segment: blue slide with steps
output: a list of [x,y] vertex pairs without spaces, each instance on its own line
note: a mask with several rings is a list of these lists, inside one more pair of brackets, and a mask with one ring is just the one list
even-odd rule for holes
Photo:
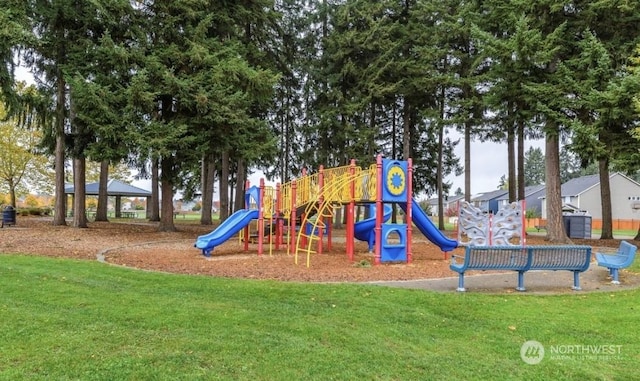
[[258,209],[240,209],[227,218],[223,223],[210,233],[198,237],[194,246],[197,248],[202,250],[203,255],[208,256],[215,247],[220,245],[232,237],[242,229],[248,225],[252,220],[258,218]]

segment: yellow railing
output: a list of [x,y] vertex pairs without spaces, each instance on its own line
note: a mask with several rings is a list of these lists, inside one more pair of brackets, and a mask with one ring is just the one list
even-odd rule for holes
[[[316,233],[320,229],[326,229],[325,218],[333,218],[335,205],[350,202],[351,198],[350,191],[352,182],[355,186],[356,192],[355,191],[354,201],[372,201],[368,194],[372,194],[374,200],[376,191],[375,182],[375,166],[366,171],[356,170],[353,175],[343,172],[330,177],[331,180],[325,182],[322,195],[322,202],[318,199],[313,203],[308,203],[304,215],[305,217],[310,215],[315,217],[308,219],[305,218],[302,222],[296,238],[295,253],[295,263],[298,264],[298,253],[303,250],[306,254],[306,266],[309,267],[311,254],[315,253],[314,246],[320,238]],[[310,229],[310,235],[307,231],[306,226],[307,222],[311,223]],[[316,213],[312,213],[314,208],[317,208]],[[366,194],[368,198],[362,198]],[[303,238],[307,239],[305,244]],[[325,181],[327,177],[325,173]]]
[[[301,223],[298,233],[295,238],[295,262],[298,263],[298,255],[301,250],[307,254],[306,265],[310,266],[310,255],[316,251],[312,249],[319,238],[314,232],[319,228],[326,228],[324,219],[333,217],[335,208],[350,202],[375,202],[377,191],[377,168],[374,164],[365,169],[357,166],[345,166],[325,169],[322,173],[324,186],[320,189],[320,174],[316,173],[299,178],[294,181],[281,184],[280,191],[282,216],[289,218],[293,210],[304,207],[303,215],[304,219]],[[312,223],[311,234],[307,234],[305,227],[308,221]],[[295,183],[295,200],[293,200],[294,185]],[[272,209],[265,204],[265,210]],[[265,191],[265,199],[273,199],[268,197]],[[290,249],[287,244],[288,254]],[[307,219],[308,215],[313,217]]]
[[[353,167],[353,174],[351,174],[352,167],[346,166],[326,169],[323,173],[323,196],[328,202],[345,204],[352,201],[351,192],[351,182],[353,181],[354,192],[353,201],[358,202],[375,202],[377,188],[376,175],[376,166],[375,164],[366,169],[358,167]],[[296,198],[295,203],[292,203],[293,191],[293,182],[281,184],[282,214],[287,216],[291,213],[292,209],[307,205],[308,203],[317,201],[320,197],[320,192],[319,173],[314,174],[296,179],[295,183],[296,187]]]

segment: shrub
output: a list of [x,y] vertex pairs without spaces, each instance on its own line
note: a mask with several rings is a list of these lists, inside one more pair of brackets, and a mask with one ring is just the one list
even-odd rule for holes
[[525,218],[540,218],[541,216],[541,215],[537,208],[533,208],[531,209],[527,209],[525,212]]

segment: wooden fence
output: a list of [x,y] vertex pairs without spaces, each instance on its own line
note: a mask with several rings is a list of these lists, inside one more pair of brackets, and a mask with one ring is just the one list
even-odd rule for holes
[[[621,219],[613,219],[612,224],[612,230],[628,230],[637,231],[640,227],[640,219],[625,220]],[[534,228],[537,226],[546,226],[546,219],[538,218],[529,218],[525,220],[525,224],[526,228]],[[602,219],[592,219],[592,229],[599,230],[602,228]]]

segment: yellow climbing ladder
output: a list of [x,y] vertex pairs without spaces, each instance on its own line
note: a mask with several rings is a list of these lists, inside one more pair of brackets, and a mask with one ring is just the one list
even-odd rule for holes
[[[354,171],[352,167],[338,167],[324,172],[324,182],[321,194],[317,194],[317,198],[308,202],[301,225],[296,238],[295,247],[295,263],[298,264],[298,254],[302,251],[306,252],[306,266],[309,267],[311,254],[317,253],[313,249],[321,237],[316,233],[320,229],[326,229],[325,219],[334,217],[334,209],[339,208],[344,204],[354,201],[374,201],[377,190],[376,173],[376,168],[374,164],[367,170],[362,170],[357,166]],[[305,228],[307,222],[312,222],[309,234]],[[306,218],[311,214],[316,207],[315,219]],[[351,184],[354,184],[354,197],[351,196]],[[307,241],[306,245],[302,245],[305,237]]]

